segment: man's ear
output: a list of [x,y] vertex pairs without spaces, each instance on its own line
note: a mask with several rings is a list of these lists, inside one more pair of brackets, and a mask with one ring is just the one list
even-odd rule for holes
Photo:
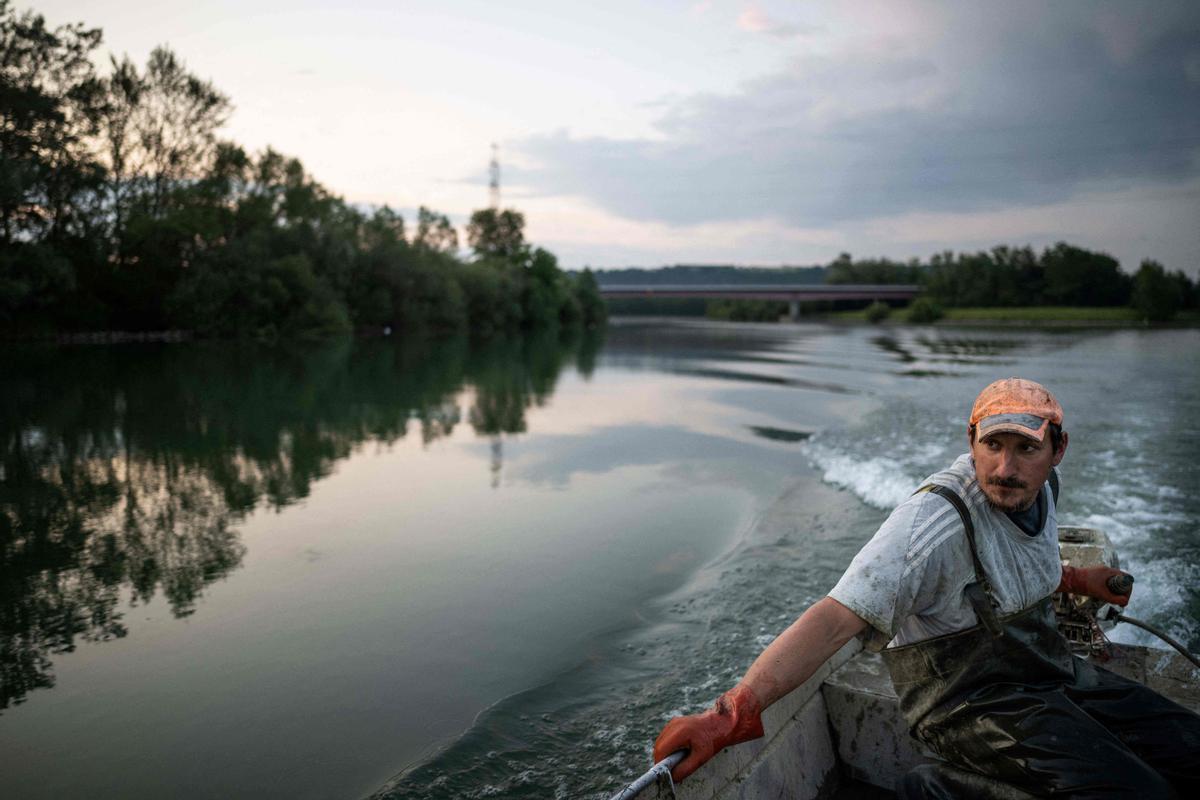
[[1069,434],[1064,430],[1061,434],[1061,447],[1055,452],[1052,464],[1052,466],[1056,466],[1063,460],[1069,441]]

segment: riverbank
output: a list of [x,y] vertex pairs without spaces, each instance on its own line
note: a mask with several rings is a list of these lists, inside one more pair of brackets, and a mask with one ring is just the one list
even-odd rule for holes
[[[1200,327],[1200,311],[1192,310],[1181,312],[1170,322],[1148,322],[1140,317],[1135,309],[1127,307],[1094,307],[1027,306],[1023,307],[996,307],[948,308],[935,325],[1071,327]],[[867,323],[866,308],[852,311],[834,312],[814,319],[833,322]],[[928,324],[907,322],[907,309],[893,309],[891,314],[879,324],[889,325]]]

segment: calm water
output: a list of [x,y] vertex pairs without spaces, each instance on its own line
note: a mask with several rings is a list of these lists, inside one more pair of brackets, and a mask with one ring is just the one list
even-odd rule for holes
[[[290,350],[191,345],[4,349],[0,402],[0,797],[362,797],[604,797],[647,764],[651,740],[669,715],[700,708],[734,682],[764,644],[831,585],[892,505],[965,448],[964,416],[976,391],[994,378],[1017,374],[1046,382],[1064,403],[1070,433],[1061,518],[1108,530],[1138,582],[1130,613],[1159,623],[1200,650],[1200,331],[1047,332],[616,323],[605,338],[407,346],[391,341],[347,342]],[[1142,641],[1140,631],[1118,631],[1115,638]]]

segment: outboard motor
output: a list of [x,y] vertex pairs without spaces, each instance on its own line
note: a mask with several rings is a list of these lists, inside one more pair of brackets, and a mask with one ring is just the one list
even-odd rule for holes
[[[1080,656],[1106,658],[1108,651],[1107,633],[1116,623],[1108,614],[1109,604],[1090,597],[1056,593],[1052,599],[1060,630],[1076,654]],[[1100,530],[1082,527],[1058,526],[1060,557],[1064,566],[1080,567],[1103,566],[1120,569],[1119,559],[1107,535]]]
[[[1188,651],[1185,646],[1158,627],[1126,615],[1121,608],[1089,597],[1056,593],[1052,599],[1059,628],[1077,655],[1107,661],[1110,655],[1106,633],[1119,621],[1144,629],[1172,647],[1193,664],[1200,668],[1200,658]],[[1106,566],[1119,569],[1119,559],[1107,535],[1099,530],[1081,527],[1059,526],[1058,531],[1062,563],[1073,567]],[[1133,585],[1133,575],[1110,577],[1109,588],[1114,594],[1129,595]]]

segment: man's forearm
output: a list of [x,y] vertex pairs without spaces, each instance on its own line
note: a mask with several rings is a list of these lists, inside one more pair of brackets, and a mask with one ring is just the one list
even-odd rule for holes
[[762,736],[761,711],[806,680],[849,639],[864,628],[866,623],[846,607],[827,596],[811,606],[758,657],[740,683],[720,697],[713,709],[699,714],[674,718],[667,723],[654,745],[654,760],[658,762],[677,750],[687,750],[687,756],[671,771],[675,781],[681,781],[723,748]]
[[865,621],[841,604],[828,596],[814,604],[768,646],[752,665],[741,682],[752,690],[764,709],[797,687],[815,673],[819,667],[850,639],[866,627]]

